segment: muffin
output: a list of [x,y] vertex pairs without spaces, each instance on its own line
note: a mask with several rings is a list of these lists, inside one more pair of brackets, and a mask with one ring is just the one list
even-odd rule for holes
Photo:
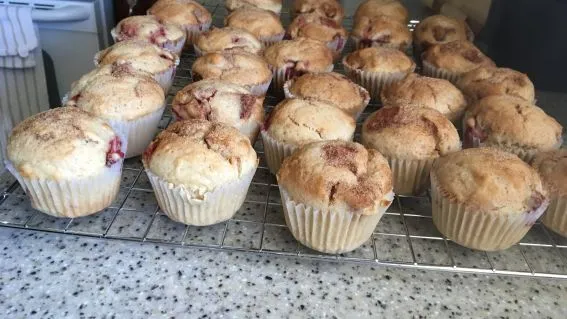
[[333,55],[331,50],[323,43],[319,41],[306,38],[300,38],[293,40],[285,40],[277,43],[267,48],[264,53],[264,57],[268,63],[273,74],[273,88],[276,93],[280,93],[283,87],[284,83],[288,80],[310,72],[329,72],[333,70]]
[[326,140],[338,140],[351,141],[353,137],[356,126],[355,120],[343,111],[330,104],[314,100],[294,99],[285,99],[274,108],[263,125],[261,132],[264,147],[264,151],[268,167],[273,174],[277,173],[284,158],[290,155],[299,147],[311,142]]
[[381,153],[388,161],[393,174],[394,193],[401,195],[419,195],[425,191],[429,183],[429,175],[433,162],[440,157],[461,150],[461,144],[457,130],[451,122],[438,111],[428,108],[421,108],[397,106],[388,108],[383,108],[370,115],[362,125],[362,143],[365,147],[374,149]]
[[225,6],[228,11],[232,12],[242,8],[256,8],[264,10],[270,11],[278,15],[281,13],[282,5],[282,0],[225,0]]
[[163,89],[167,93],[172,85],[176,69],[179,62],[179,57],[173,53],[167,50],[142,40],[126,40],[115,44],[97,53],[94,59],[95,66],[100,66],[110,64],[117,62],[129,62],[133,68],[137,70],[150,73]]
[[177,120],[181,120],[200,119],[224,123],[236,128],[243,134],[247,136],[253,144],[256,139],[262,123],[264,119],[263,98],[252,95],[250,91],[242,86],[225,81],[219,80],[202,80],[188,85],[178,92],[172,102],[172,111],[175,115]]
[[197,35],[204,31],[208,30],[212,22],[212,17],[208,10],[197,2],[189,0],[159,0],[148,10],[148,14],[154,15],[162,21],[179,25],[186,31],[186,40],[185,47],[191,47]]
[[198,58],[194,63],[192,67],[192,73],[193,81],[197,81],[203,79],[217,79],[226,81],[243,86],[250,90],[255,95],[260,96],[264,96],[272,80],[272,73],[267,63],[263,58],[253,54],[240,51],[242,52],[219,52],[206,54]]
[[105,65],[90,72],[80,78],[73,86],[66,102],[66,106],[78,107],[107,121],[116,132],[122,132],[126,136],[127,142],[126,158],[141,155],[157,133],[159,123],[165,108],[165,97],[164,92],[160,86],[150,75],[137,72],[128,64],[115,64]]
[[442,15],[433,15],[422,20],[416,27],[413,33],[414,41],[414,45],[418,48],[418,52],[425,50],[433,45],[446,43],[454,41],[473,41],[474,35],[468,26],[465,21],[451,17]]
[[157,199],[160,208],[172,220],[190,225],[204,226],[218,223],[230,219],[243,204],[250,184],[258,165],[257,155],[251,145],[249,139],[234,128],[221,123],[215,123],[204,120],[188,120],[190,121],[175,122],[157,136],[144,153],[143,164]]
[[493,61],[482,53],[474,44],[468,41],[455,41],[447,43],[439,44],[431,46],[422,56],[423,70],[423,74],[428,76],[440,78],[448,80],[453,83],[457,83],[461,76],[468,72],[480,67],[494,67],[495,65]]
[[364,17],[372,18],[379,16],[387,16],[396,20],[404,24],[408,22],[408,11],[400,1],[396,0],[367,0],[359,5],[355,13],[354,18],[355,23],[359,21]]
[[280,20],[278,15],[270,11],[254,8],[247,7],[236,10],[228,15],[225,19],[225,25],[231,27],[243,29],[251,33],[267,47],[282,40],[285,34],[285,31]]
[[260,54],[262,51],[262,43],[252,34],[247,31],[241,29],[229,27],[225,27],[223,28],[213,28],[200,34],[197,38],[194,44],[194,49],[197,56],[200,56],[206,53],[225,51],[231,52],[238,50],[248,52],[254,54]]
[[292,17],[302,14],[307,13],[315,13],[322,16],[332,19],[339,24],[342,24],[344,17],[344,11],[340,3],[336,0],[294,0],[291,12]]
[[176,24],[160,22],[155,16],[149,15],[145,16],[134,16],[128,17],[120,21],[116,27],[111,30],[111,34],[115,42],[134,39],[140,40],[144,40],[175,53],[180,56],[186,40],[186,34],[184,30]]
[[532,166],[538,171],[549,197],[550,203],[547,210],[543,216],[542,221],[545,226],[561,236],[567,237],[567,149],[561,149],[552,151],[540,153],[534,159]]
[[406,24],[387,16],[368,17],[364,16],[355,23],[351,36],[356,49],[371,47],[376,46],[398,49],[405,52],[410,49],[412,41],[412,35]]
[[400,51],[392,48],[372,47],[355,51],[344,57],[342,63],[345,69],[345,74],[355,82],[367,89],[371,97],[378,100],[382,89],[402,79],[415,70],[416,65],[407,55]]
[[463,75],[457,84],[469,101],[469,103],[475,102],[485,97],[495,95],[508,95],[521,98],[531,103],[535,103],[535,91],[534,86],[526,74],[507,68],[485,67],[480,67],[469,72]]
[[287,81],[284,86],[285,98],[291,98],[314,99],[336,106],[356,119],[364,110],[369,103],[370,97],[367,90],[353,82],[344,75],[332,72],[325,72],[323,73],[308,73],[297,78]]
[[434,109],[440,112],[452,122],[456,126],[460,127],[462,117],[467,106],[467,103],[461,91],[448,81],[443,79],[431,78],[412,73],[401,80],[382,90],[381,95],[381,101],[385,107],[397,106],[402,105],[419,108],[429,108]]
[[562,126],[553,118],[549,116],[540,108],[519,98],[508,96],[490,96],[481,100],[468,109],[464,117],[463,123],[464,137],[463,146],[467,148],[491,146],[515,154],[529,163],[537,153],[561,148],[562,142]]
[[494,148],[475,148],[452,153],[435,161],[431,171],[431,189],[433,222],[441,233],[454,242],[468,248],[487,251],[494,251],[506,249],[520,241],[545,210],[549,203],[540,178],[535,170],[514,155]]
[[347,38],[347,31],[339,24],[332,19],[313,13],[305,13],[297,16],[289,26],[287,34],[290,39],[307,38],[320,41],[325,43],[329,49],[331,49],[335,58],[339,58],[345,46]]
[[324,141],[307,144],[285,160],[277,176],[286,223],[292,234],[299,242],[308,247],[324,253],[342,253],[354,250],[370,239],[379,221],[395,197],[392,191],[392,174],[384,157],[376,150],[368,150],[358,143],[339,141]]
[[7,168],[18,180],[22,188],[31,200],[32,207],[44,213],[57,217],[65,217],[72,218],[90,215],[106,208],[114,201],[119,189],[123,159],[125,150],[122,144],[122,139],[104,120],[78,108],[72,107],[61,107],[37,114],[24,120],[14,128],[9,138],[7,148]]

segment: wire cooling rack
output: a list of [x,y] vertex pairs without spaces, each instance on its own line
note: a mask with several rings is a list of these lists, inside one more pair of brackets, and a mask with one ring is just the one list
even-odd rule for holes
[[[119,195],[110,208],[91,216],[73,219],[55,218],[38,212],[31,208],[29,201],[13,177],[7,173],[0,176],[0,226],[6,227],[101,238],[216,250],[239,251],[325,260],[329,261],[363,263],[376,265],[457,272],[557,278],[567,279],[567,238],[563,238],[546,229],[542,224],[536,223],[520,243],[505,251],[489,253],[471,250],[458,245],[441,235],[432,222],[429,197],[397,197],[378,225],[371,239],[355,251],[339,255],[322,254],[301,245],[294,239],[285,224],[279,191],[274,177],[269,173],[264,160],[262,143],[258,140],[254,146],[260,158],[260,165],[253,180],[243,206],[230,221],[207,227],[186,226],[172,221],[161,212],[139,158],[130,159],[125,162]],[[184,54],[179,67],[172,92],[168,97],[170,103],[175,92],[191,81],[190,69],[195,57],[191,54]],[[222,26],[225,9],[215,1],[204,4],[213,12],[215,26]],[[171,122],[172,116],[169,107],[160,124],[160,128],[164,128]],[[361,117],[361,122],[371,112],[377,109],[378,105],[372,103]],[[267,96],[266,105],[274,106],[278,101],[278,97]],[[288,14],[282,13],[284,23],[289,22]],[[337,64],[337,71],[342,72],[341,66]]]

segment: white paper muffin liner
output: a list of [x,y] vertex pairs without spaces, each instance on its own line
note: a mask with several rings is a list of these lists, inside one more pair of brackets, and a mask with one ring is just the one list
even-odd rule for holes
[[394,193],[391,192],[385,196],[383,200],[389,202],[388,206],[380,207],[376,213],[372,215],[364,215],[346,211],[341,211],[331,210],[327,211],[319,210],[301,203],[296,202],[291,199],[286,191],[280,186],[280,191],[286,223],[295,239],[304,245],[312,249],[325,253],[342,253],[351,251],[359,247],[371,238],[372,234],[381,218],[389,207],[394,198]]
[[[158,45],[159,46],[180,56],[184,47],[186,39],[186,34],[184,34],[181,38],[174,40],[169,40],[165,42]],[[116,28],[112,28],[110,32],[114,42],[119,42],[122,40],[119,40],[118,35],[116,32]]]
[[242,205],[245,199],[251,182],[256,170],[255,168],[237,180],[217,188],[200,196],[198,196],[189,190],[182,186],[172,184],[154,174],[146,167],[146,171],[157,199],[160,208],[170,219],[188,225],[203,226],[212,225],[232,218]]
[[[271,88],[274,93],[279,95],[283,95],[283,87],[286,81],[291,80],[289,79],[294,78],[287,75],[286,76],[287,67],[281,68],[277,68],[271,65],[269,66],[273,74],[272,84]],[[334,65],[335,64],[330,64],[324,72],[329,72],[333,71]]]
[[264,46],[264,48],[266,48],[278,42],[282,41],[285,35],[285,32],[280,33],[282,34],[273,35],[268,37],[260,37],[258,38],[262,43]]
[[537,209],[530,212],[516,212],[507,214],[491,212],[484,212],[476,210],[473,207],[462,204],[448,198],[441,193],[434,175],[431,176],[432,215],[434,223],[440,232],[448,238],[458,244],[468,248],[486,251],[496,251],[506,249],[519,242],[543,213],[550,202],[546,201]]
[[246,86],[250,91],[253,95],[262,97],[265,96],[269,88],[272,81],[272,77],[270,77],[268,81],[255,85],[248,85]]
[[328,48],[332,51],[334,61],[335,61],[339,60],[348,40],[348,37],[344,36],[346,37],[338,37],[334,39],[331,41],[327,41],[326,44]]
[[552,200],[547,210],[543,216],[542,221],[543,224],[554,232],[564,237],[567,237],[567,197],[560,196],[553,199]]
[[269,169],[272,174],[276,174],[278,171],[284,159],[292,154],[297,148],[296,146],[289,144],[280,142],[270,136],[265,130],[261,130],[261,133],[265,158]]
[[182,25],[185,30],[187,35],[186,34],[185,48],[191,48],[195,42],[197,37],[202,33],[206,31],[211,27],[212,21],[209,21],[209,22],[198,25]]
[[14,176],[18,181],[23,189],[31,200],[32,207],[46,214],[56,217],[76,218],[93,214],[102,210],[110,206],[115,199],[118,193],[121,180],[121,176],[123,159],[104,170],[98,175],[80,179],[61,180],[33,179],[22,177],[10,161],[6,161],[6,167]]
[[426,190],[429,185],[429,176],[432,165],[435,159],[426,159],[422,160],[412,159],[399,159],[387,157],[393,176],[394,192],[399,195],[420,195]]
[[423,60],[422,63],[422,71],[423,75],[430,77],[438,78],[447,80],[456,85],[463,74],[454,72],[444,69],[436,67],[427,61]]

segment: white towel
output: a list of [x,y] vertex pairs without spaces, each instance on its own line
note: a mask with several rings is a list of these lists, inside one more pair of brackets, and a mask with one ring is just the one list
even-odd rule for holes
[[34,28],[32,18],[32,8],[28,6],[4,5],[0,5],[0,32],[3,36],[0,36],[0,67],[11,68],[27,68],[36,66],[34,54],[29,54],[38,47],[38,40]]

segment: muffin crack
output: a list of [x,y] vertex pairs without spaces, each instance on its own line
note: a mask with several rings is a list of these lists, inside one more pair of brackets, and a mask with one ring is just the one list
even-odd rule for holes
[[296,120],[290,115],[289,114],[288,118],[293,124],[299,127],[304,127],[311,131],[315,132],[319,137],[320,139],[324,139],[322,135],[321,130],[319,129],[314,128],[304,123],[300,123]]

